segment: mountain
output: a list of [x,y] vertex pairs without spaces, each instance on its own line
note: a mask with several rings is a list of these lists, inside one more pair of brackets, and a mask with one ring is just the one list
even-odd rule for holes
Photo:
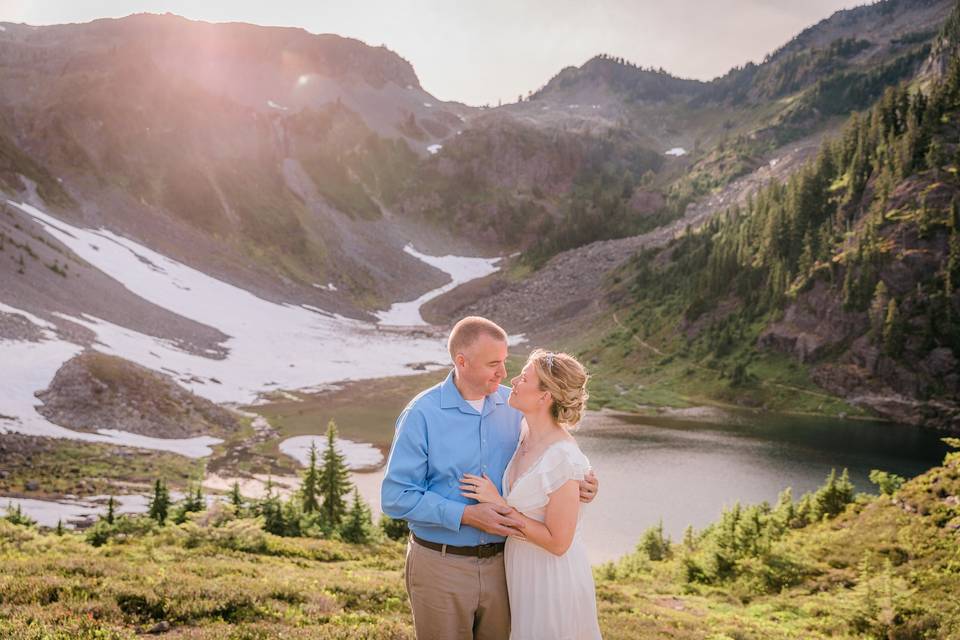
[[[669,189],[692,185],[695,195],[678,218],[652,231],[563,251],[521,279],[494,275],[482,286],[432,302],[431,312],[439,319],[480,312],[547,343],[563,342],[589,360],[597,371],[598,402],[633,410],[648,403],[727,402],[771,409],[882,415],[897,421],[960,430],[960,392],[955,375],[959,353],[953,216],[958,198],[954,136],[958,105],[955,98],[956,70],[944,62],[956,58],[956,8],[936,32],[923,31],[923,46],[910,54],[901,82],[886,77],[885,65],[836,72],[845,79],[877,77],[890,81],[872,108],[840,128],[832,124],[761,154],[743,156],[744,149],[762,150],[763,128],[710,148]],[[794,58],[842,24],[863,25],[866,20],[889,20],[870,34],[900,39],[908,6],[879,4],[822,23],[767,59],[768,70]],[[592,223],[594,234],[615,216],[579,214]],[[795,96],[804,100],[825,86],[822,77]],[[921,20],[939,10],[941,3],[918,3]],[[739,157],[743,168],[713,171]],[[774,77],[766,71],[753,77]]]
[[0,177],[7,193],[51,207],[72,220],[126,234],[172,257],[274,299],[294,299],[355,316],[419,290],[410,280],[442,284],[444,276],[401,251],[408,238],[422,235],[429,246],[431,234],[403,221],[388,222],[394,233],[383,233],[385,216],[380,204],[429,144],[443,139],[470,109],[437,100],[423,90],[409,64],[391,51],[333,35],[315,36],[302,30],[193,22],[174,16],[137,15],[122,19],[46,27],[6,24],[0,35],[0,146],[3,150]]
[[[334,381],[336,368],[373,340],[391,355],[364,373],[385,375],[432,358],[413,357],[363,322],[398,300],[413,300],[450,279],[416,256],[428,254],[516,255],[500,273],[455,289],[423,308],[430,319],[444,323],[466,313],[483,313],[532,338],[568,344],[598,369],[596,401],[632,409],[648,401],[722,401],[770,408],[887,415],[934,424],[952,426],[950,368],[955,357],[948,328],[934,325],[919,344],[907,339],[899,356],[877,354],[876,312],[862,309],[879,273],[907,326],[937,317],[906,291],[937,287],[950,246],[941,223],[926,222],[913,247],[908,224],[892,224],[883,249],[908,254],[861,278],[854,309],[844,288],[850,246],[870,247],[864,213],[885,205],[941,211],[952,199],[949,162],[890,166],[875,195],[886,146],[921,134],[897,130],[897,142],[878,136],[876,124],[844,125],[849,115],[880,100],[911,101],[943,79],[954,53],[956,18],[945,0],[888,1],[834,14],[757,63],[707,82],[692,81],[602,55],[565,70],[518,103],[488,110],[437,101],[421,87],[409,63],[390,51],[336,36],[239,24],[205,24],[156,14],[51,27],[5,24],[0,36],[0,187],[9,199],[1,215],[0,335],[9,340],[54,335],[72,345],[49,374],[85,347],[106,350],[168,375],[210,401],[246,397],[259,385],[308,384],[306,368],[292,367],[270,380],[245,378],[228,365],[239,354],[258,365],[302,358],[312,341],[339,335],[338,352],[315,377]],[[703,239],[721,230],[754,248],[721,265],[690,261],[716,247]],[[941,156],[951,158],[950,132],[923,129]],[[792,220],[747,224],[773,208],[791,211]],[[830,195],[801,201],[793,192],[806,189]],[[832,282],[809,269],[830,262]],[[153,366],[160,355],[179,359],[176,367]],[[744,294],[763,285],[778,295]],[[761,383],[761,360],[773,378]]]

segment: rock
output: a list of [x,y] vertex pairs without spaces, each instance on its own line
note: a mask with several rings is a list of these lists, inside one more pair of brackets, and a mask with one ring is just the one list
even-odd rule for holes
[[166,621],[160,621],[152,627],[145,632],[148,634],[157,634],[164,633],[170,630],[170,624]]
[[35,491],[39,490],[39,483],[35,481],[30,480],[25,482],[25,489],[28,491]]

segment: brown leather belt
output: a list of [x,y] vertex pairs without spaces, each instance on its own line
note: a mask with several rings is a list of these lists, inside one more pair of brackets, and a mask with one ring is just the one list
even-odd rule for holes
[[492,557],[503,552],[505,544],[504,542],[491,543],[473,546],[454,546],[426,541],[411,533],[412,540],[424,547],[432,550],[455,555],[483,558]]

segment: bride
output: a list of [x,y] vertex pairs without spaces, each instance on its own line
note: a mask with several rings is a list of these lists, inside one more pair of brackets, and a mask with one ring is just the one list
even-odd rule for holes
[[594,583],[585,547],[580,534],[579,482],[589,468],[589,462],[567,430],[578,423],[587,399],[586,385],[588,377],[579,361],[566,354],[538,350],[531,354],[521,373],[513,379],[509,404],[524,414],[520,441],[504,473],[502,497],[487,476],[464,475],[461,488],[465,497],[511,506],[524,524],[520,532],[508,538],[505,550],[505,566],[511,613],[511,640],[593,640],[601,637],[597,621]]

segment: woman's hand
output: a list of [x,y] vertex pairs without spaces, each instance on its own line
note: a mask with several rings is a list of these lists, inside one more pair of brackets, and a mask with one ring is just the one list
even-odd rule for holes
[[492,503],[502,505],[507,504],[487,475],[478,476],[470,474],[465,474],[461,480],[460,488],[464,497],[470,498],[482,503]]

